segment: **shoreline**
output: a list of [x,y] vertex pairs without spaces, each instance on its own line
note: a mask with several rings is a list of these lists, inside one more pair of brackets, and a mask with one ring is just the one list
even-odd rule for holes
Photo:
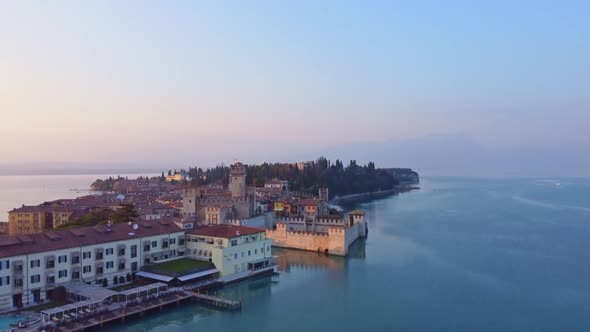
[[370,201],[387,197],[396,194],[407,192],[414,190],[419,190],[420,188],[417,183],[412,185],[405,185],[397,187],[392,189],[374,192],[347,195],[333,198],[329,203],[331,205],[335,205],[339,206],[349,204],[353,204],[363,202]]

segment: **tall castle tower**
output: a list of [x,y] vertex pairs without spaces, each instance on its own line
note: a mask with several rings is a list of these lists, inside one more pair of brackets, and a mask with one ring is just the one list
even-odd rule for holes
[[237,198],[242,198],[246,197],[247,192],[246,181],[246,168],[242,163],[238,162],[235,164],[230,166],[229,185],[229,189],[232,193],[232,197]]

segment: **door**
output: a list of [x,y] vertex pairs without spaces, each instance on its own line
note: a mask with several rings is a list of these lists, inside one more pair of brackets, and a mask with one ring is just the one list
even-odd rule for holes
[[32,292],[33,298],[33,302],[35,303],[39,303],[41,300],[41,292],[38,288],[38,290],[33,290]]
[[13,307],[18,308],[22,307],[22,294],[15,294],[14,296],[13,294],[12,301]]

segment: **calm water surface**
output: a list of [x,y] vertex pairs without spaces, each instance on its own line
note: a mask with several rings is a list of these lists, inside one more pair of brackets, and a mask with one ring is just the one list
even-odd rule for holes
[[[108,174],[99,174],[95,175],[38,175],[16,176],[4,176],[0,175],[0,221],[8,221],[8,211],[23,205],[34,205],[42,203],[45,201],[54,200],[62,198],[74,198],[88,194],[90,186],[95,180],[99,178],[103,179],[111,176],[115,177],[118,175]],[[135,178],[142,174],[120,174],[131,178]]]
[[280,258],[281,277],[255,280],[224,289],[224,295],[244,299],[243,311],[237,313],[221,312],[197,305],[184,306],[120,326],[110,327],[108,331],[364,331],[590,331],[590,180],[561,180],[561,187],[554,186],[554,181],[536,180],[476,180],[436,178],[423,180],[422,190],[366,204],[361,207],[368,212],[369,236],[366,241],[356,242],[350,258],[325,257],[312,253],[287,250],[273,250]]

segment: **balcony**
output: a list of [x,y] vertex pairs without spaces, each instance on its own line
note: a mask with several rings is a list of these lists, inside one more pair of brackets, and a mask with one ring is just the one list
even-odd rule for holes
[[55,284],[55,275],[53,273],[49,273],[46,279],[46,286],[54,286]]
[[14,291],[22,291],[23,289],[23,279],[15,279],[13,286]]

